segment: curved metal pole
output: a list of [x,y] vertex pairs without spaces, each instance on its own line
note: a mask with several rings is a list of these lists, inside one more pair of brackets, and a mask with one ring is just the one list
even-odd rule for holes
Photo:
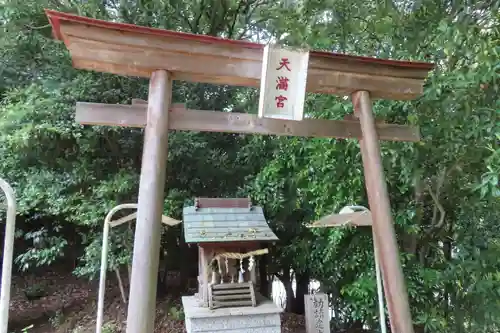
[[342,208],[339,212],[339,214],[347,213],[351,213],[357,211],[369,211],[369,209],[363,206],[353,205],[349,205],[351,206],[346,206]]
[[[137,209],[137,204],[128,203],[130,204],[122,204],[117,206],[110,210],[106,217],[104,222],[103,233],[103,239],[101,255],[101,261],[100,276],[98,298],[98,304],[96,324],[96,333],[101,333],[102,331],[104,308],[105,285],[107,269],[107,259],[109,243],[108,239],[111,220],[112,216],[117,212],[122,209]],[[122,222],[125,222],[132,219],[136,217],[136,213],[133,213],[119,220]]]
[[8,325],[10,294],[12,267],[14,243],[15,230],[16,202],[14,192],[11,186],[4,180],[0,177],[0,187],[5,194],[7,202],[7,214],[5,234],[3,255],[1,283],[0,300],[0,333],[7,333]]
[[374,238],[373,236],[374,253],[376,273],[377,287],[378,297],[379,317],[380,323],[381,333],[386,333],[387,331],[385,312],[384,298],[383,289],[382,278],[381,274],[379,261],[378,256],[378,249],[375,236]]
[[[101,261],[100,276],[98,298],[98,304],[96,324],[96,333],[101,333],[102,331],[104,312],[105,286],[107,270],[107,258],[109,246],[109,229],[130,221],[137,218],[137,212],[135,212],[126,216],[113,221],[111,219],[115,213],[122,209],[137,209],[138,204],[130,203],[128,204],[122,204],[117,206],[110,210],[105,219],[103,230],[103,241],[101,255]],[[169,226],[174,226],[182,222],[181,221],[173,219],[167,216],[162,215],[162,224]]]

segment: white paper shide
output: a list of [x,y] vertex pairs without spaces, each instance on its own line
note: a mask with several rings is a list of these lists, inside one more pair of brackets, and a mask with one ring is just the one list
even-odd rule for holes
[[261,80],[259,106],[259,117],[286,119],[299,121],[303,119],[303,112],[306,88],[307,74],[309,58],[309,51],[286,49],[271,45],[267,45],[264,50]]

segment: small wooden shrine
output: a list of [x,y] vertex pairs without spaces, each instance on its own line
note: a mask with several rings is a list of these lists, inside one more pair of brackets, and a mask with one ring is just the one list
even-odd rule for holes
[[261,207],[253,206],[249,198],[234,198],[230,199],[214,198],[196,198],[194,206],[184,207],[183,214],[184,235],[186,243],[197,243],[199,250],[199,274],[198,278],[199,286],[196,296],[201,307],[208,307],[212,309],[226,307],[257,306],[256,287],[257,281],[256,256],[267,254],[268,250],[261,247],[262,243],[277,241],[277,237],[269,227],[267,223]]

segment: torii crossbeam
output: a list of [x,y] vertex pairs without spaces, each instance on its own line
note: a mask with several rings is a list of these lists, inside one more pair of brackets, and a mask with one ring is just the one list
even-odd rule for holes
[[121,126],[145,127],[145,133],[140,184],[127,324],[127,333],[153,333],[155,311],[156,283],[159,258],[160,231],[166,167],[169,129],[346,138],[358,138],[360,142],[368,197],[373,219],[373,229],[380,252],[380,260],[392,331],[400,333],[413,333],[412,323],[405,284],[400,263],[380,152],[379,140],[419,141],[418,129],[405,126],[377,123],[372,112],[372,98],[405,100],[414,99],[423,93],[423,82],[434,65],[425,63],[405,62],[343,55],[324,52],[310,52],[306,91],[351,96],[358,121],[305,120],[299,121],[260,118],[246,114],[189,110],[171,104],[172,80],[259,87],[264,45],[242,41],[236,41],[206,36],[189,34],[92,19],[48,10],[47,15],[53,28],[54,35],[65,43],[71,55],[74,68],[150,78],[149,94],[147,106],[140,103],[126,106],[78,103],[76,119],[79,123]]

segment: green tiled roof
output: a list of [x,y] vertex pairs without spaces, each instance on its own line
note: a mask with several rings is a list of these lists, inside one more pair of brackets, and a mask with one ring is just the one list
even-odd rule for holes
[[254,206],[251,210],[248,208],[200,208],[196,210],[194,206],[184,207],[183,214],[183,221],[185,241],[189,243],[221,242],[242,241],[274,241],[278,239],[268,225],[265,219],[262,208]]

